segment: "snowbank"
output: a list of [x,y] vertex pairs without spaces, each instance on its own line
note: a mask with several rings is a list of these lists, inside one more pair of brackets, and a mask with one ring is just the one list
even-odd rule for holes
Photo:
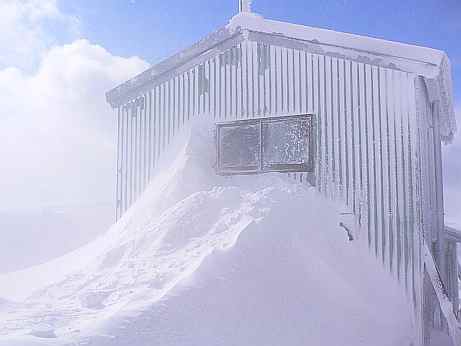
[[63,345],[73,342],[100,345],[289,345],[409,345],[412,339],[412,320],[404,295],[390,277],[358,243],[348,241],[343,229],[338,226],[338,207],[316,194],[315,190],[295,182],[284,175],[272,174],[257,176],[221,177],[214,174],[213,132],[208,124],[198,121],[193,128],[184,130],[165,155],[147,192],[104,236],[80,250],[44,265],[0,277],[0,297],[24,301],[15,304],[0,304],[0,345]]

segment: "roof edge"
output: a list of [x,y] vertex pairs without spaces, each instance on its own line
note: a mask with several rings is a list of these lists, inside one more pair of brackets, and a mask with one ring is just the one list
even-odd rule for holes
[[[118,107],[127,96],[151,83],[193,59],[216,47],[222,43],[243,33],[251,32],[265,34],[278,38],[297,40],[316,47],[316,51],[321,46],[320,54],[329,54],[335,56],[342,56],[355,61],[372,63],[376,61],[380,65],[398,69],[416,74],[424,77],[431,93],[432,102],[439,101],[441,116],[441,134],[444,141],[449,143],[453,138],[457,128],[454,110],[451,71],[450,62],[445,52],[431,48],[424,47],[353,34],[265,19],[259,14],[242,12],[232,18],[227,25],[210,34],[188,48],[154,65],[142,73],[110,90],[106,94],[106,100],[113,107]],[[370,56],[378,58],[373,60]],[[249,35],[244,35],[247,40]]]
[[439,66],[443,60],[444,52],[436,49],[377,38],[319,28],[267,19],[253,13],[240,13],[232,18],[227,27],[230,29],[243,28],[247,30],[283,36],[319,44],[368,52],[379,55],[388,56],[392,56]]
[[439,115],[440,127],[440,133],[442,140],[445,144],[450,144],[453,140],[457,131],[457,126],[456,115],[454,109],[452,76],[450,60],[446,54],[444,54],[440,67],[440,73],[436,76],[432,78],[424,78],[428,92],[429,99],[431,103],[437,103]]
[[135,89],[137,89],[148,83],[152,82],[162,75],[174,69],[188,61],[195,58],[212,49],[221,43],[240,35],[240,30],[230,30],[226,27],[223,27],[205,37],[191,46],[163,60],[127,81],[122,83],[105,93],[106,100],[112,107],[116,107],[118,104],[117,100],[123,97],[123,94]]

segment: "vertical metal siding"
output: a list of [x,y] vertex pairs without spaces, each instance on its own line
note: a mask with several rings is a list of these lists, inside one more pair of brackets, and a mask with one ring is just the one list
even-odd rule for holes
[[[341,200],[355,216],[359,230],[357,236],[367,242],[371,250],[405,287],[419,316],[422,297],[422,280],[421,247],[423,234],[434,241],[440,241],[438,230],[443,223],[441,185],[440,146],[438,128],[434,122],[432,105],[417,100],[427,100],[421,80],[413,74],[296,49],[248,41],[244,41],[154,87],[145,94],[141,95],[143,107],[133,102],[119,109],[118,131],[117,192],[117,217],[121,216],[146,187],[159,157],[184,124],[194,116],[201,115],[222,119],[240,119],[252,117],[312,113],[316,116],[317,135],[315,181],[318,190],[328,197]],[[301,174],[298,179],[306,181]]]

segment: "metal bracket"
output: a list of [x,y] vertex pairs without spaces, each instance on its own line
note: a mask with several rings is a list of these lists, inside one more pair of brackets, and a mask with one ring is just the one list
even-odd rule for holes
[[461,332],[460,325],[453,310],[453,305],[450,300],[446,292],[446,289],[441,278],[436,266],[434,259],[430,250],[425,241],[423,247],[424,264],[434,290],[442,312],[446,320],[448,327],[450,336],[453,342],[453,345],[461,345]]
[[453,242],[461,243],[461,231],[458,230],[454,228],[447,226],[445,226],[445,231],[447,236],[450,241],[455,241]]

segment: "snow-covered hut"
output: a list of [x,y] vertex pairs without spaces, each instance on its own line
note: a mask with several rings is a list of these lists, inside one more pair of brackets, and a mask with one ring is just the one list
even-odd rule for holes
[[[371,251],[404,287],[408,295],[409,307],[415,311],[415,321],[421,327],[420,344],[428,344],[432,329],[448,330],[452,337],[457,333],[458,289],[456,254],[457,235],[448,236],[444,226],[441,148],[442,142],[450,142],[456,130],[452,98],[450,63],[444,51],[265,19],[251,12],[248,4],[242,4],[239,13],[224,27],[212,33],[192,46],[153,66],[143,73],[107,92],[107,101],[116,111],[118,124],[116,208],[117,220],[135,202],[147,185],[158,160],[183,125],[195,116],[210,117],[220,122],[253,118],[265,118],[304,114],[310,114],[314,117],[316,130],[314,171],[310,179],[305,179],[306,173],[296,173],[300,183],[311,183],[323,194],[344,204],[344,227],[357,239],[365,240]],[[439,275],[444,283],[437,286]]]

